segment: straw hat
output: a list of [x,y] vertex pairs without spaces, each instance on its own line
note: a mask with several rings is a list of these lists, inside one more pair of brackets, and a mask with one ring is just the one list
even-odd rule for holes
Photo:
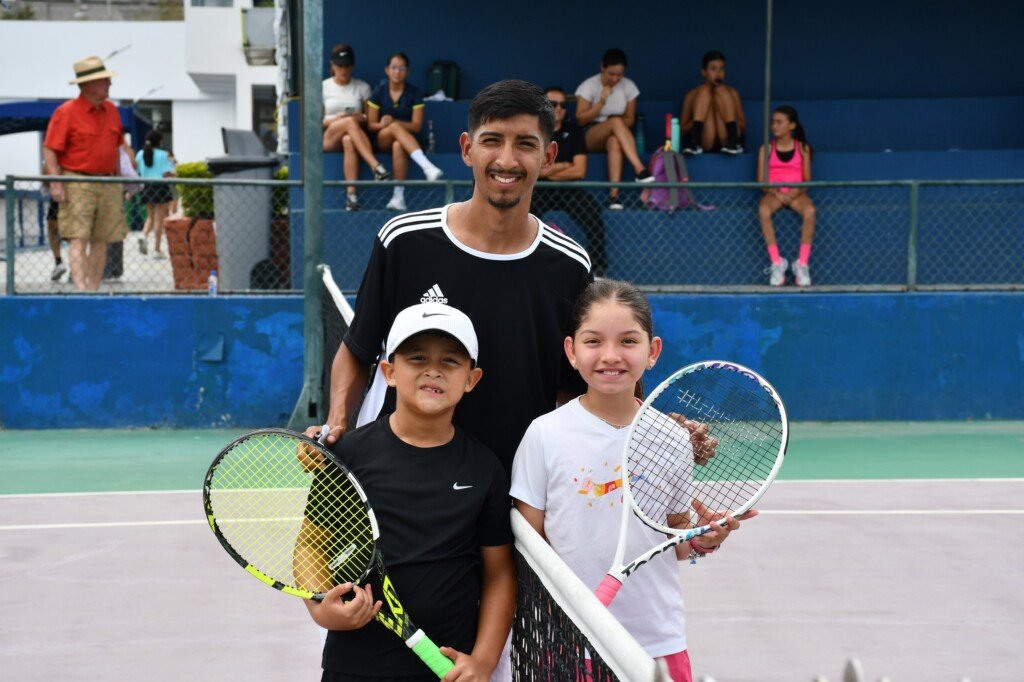
[[74,71],[77,77],[73,80],[69,81],[69,84],[79,84],[84,82],[106,78],[110,78],[117,75],[116,72],[107,70],[100,58],[95,56],[90,56],[78,61],[74,63]]

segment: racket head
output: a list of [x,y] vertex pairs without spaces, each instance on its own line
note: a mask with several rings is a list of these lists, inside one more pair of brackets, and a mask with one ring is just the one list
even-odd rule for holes
[[[738,516],[750,509],[773,481],[783,463],[788,442],[788,419],[783,401],[773,386],[759,374],[744,366],[727,361],[711,360],[692,364],[673,373],[650,393],[631,423],[623,452],[624,494],[634,513],[648,526],[674,536],[709,523],[694,510],[695,500],[713,512]],[[690,429],[681,423],[681,419],[707,425],[707,435],[718,441],[713,458],[701,458],[707,450],[694,451]]]
[[246,433],[224,448],[211,463],[204,480],[203,493],[204,510],[211,529],[226,552],[248,572],[275,589],[303,598],[320,600],[333,587],[344,582],[361,583],[379,560],[379,532],[374,513],[358,480],[330,450],[302,435],[284,429],[266,429]]

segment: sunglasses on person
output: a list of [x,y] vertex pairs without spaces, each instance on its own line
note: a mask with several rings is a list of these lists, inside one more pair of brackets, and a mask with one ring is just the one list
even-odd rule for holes
[[554,108],[559,108],[566,109],[566,101],[557,101],[548,99],[550,105]]

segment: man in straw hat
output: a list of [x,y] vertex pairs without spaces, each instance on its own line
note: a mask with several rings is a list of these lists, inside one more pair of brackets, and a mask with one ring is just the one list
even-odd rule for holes
[[[75,78],[70,83],[79,85],[79,97],[64,103],[55,110],[47,129],[43,151],[45,171],[49,175],[82,176],[114,176],[119,172],[119,150],[123,142],[124,131],[117,108],[108,100],[111,78],[115,73],[106,69],[99,57],[91,56],[74,63]],[[52,182],[51,197],[60,204],[58,223],[61,237],[70,242],[69,258],[74,282],[78,290],[98,290],[107,256],[107,244],[124,240],[127,230],[120,183]]]

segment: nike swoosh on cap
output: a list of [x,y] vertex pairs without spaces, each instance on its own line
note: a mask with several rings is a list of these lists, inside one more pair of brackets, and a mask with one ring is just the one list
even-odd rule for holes
[[468,485],[460,486],[457,482],[453,484],[453,490],[462,490],[474,487],[472,485]]

